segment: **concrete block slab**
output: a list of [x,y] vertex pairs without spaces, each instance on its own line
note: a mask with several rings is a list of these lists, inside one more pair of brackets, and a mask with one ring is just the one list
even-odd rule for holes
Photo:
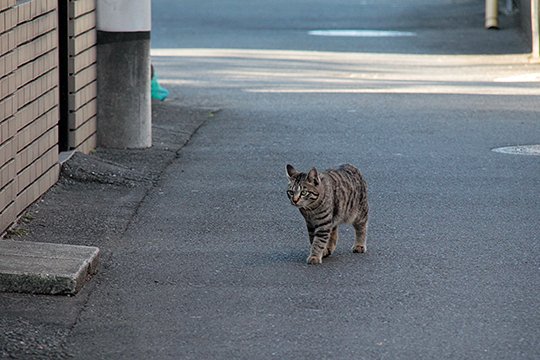
[[95,247],[47,243],[17,241],[11,240],[0,240],[0,292],[17,292],[39,294],[75,294],[80,290],[86,281],[97,272],[99,257],[99,249]]

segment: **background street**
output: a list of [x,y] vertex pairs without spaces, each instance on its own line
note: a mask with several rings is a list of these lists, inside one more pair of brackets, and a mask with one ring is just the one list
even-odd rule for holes
[[[77,359],[500,359],[540,359],[540,191],[540,157],[502,154],[490,151],[496,147],[540,143],[540,65],[528,64],[527,46],[512,17],[501,16],[501,31],[484,31],[482,0],[337,1],[193,1],[153,0],[152,59],[161,84],[172,92],[167,102],[207,111],[208,117],[137,207],[122,236],[100,246],[106,255],[95,282],[69,303],[68,320],[56,321],[63,352]],[[307,266],[308,240],[302,216],[287,202],[285,170],[287,162],[304,171],[314,166],[321,170],[348,162],[360,168],[369,183],[370,215],[366,254],[352,254],[353,227],[342,226],[336,252],[319,266]],[[408,37],[332,37],[308,35],[311,29],[364,29],[408,32]]]

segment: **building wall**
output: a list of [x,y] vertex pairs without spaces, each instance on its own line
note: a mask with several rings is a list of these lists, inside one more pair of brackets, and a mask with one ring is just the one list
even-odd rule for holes
[[[59,53],[59,33],[57,0],[1,0],[0,5],[0,233],[16,220],[28,206],[34,202],[57,181],[59,173],[58,157],[60,136],[66,136],[70,148],[85,151],[91,150],[95,145],[95,95],[96,90],[95,47],[95,0],[70,0],[69,35],[69,53]],[[60,99],[59,57],[68,56],[69,80],[67,98]],[[60,101],[67,102],[69,109],[69,131],[64,135],[59,134]]]
[[68,86],[69,97],[68,101],[69,107],[69,139],[68,144],[69,148],[84,152],[88,152],[96,147],[97,90],[96,41],[97,43],[95,0],[70,0],[68,14],[69,18],[68,31],[68,71],[69,75]]
[[56,0],[29,1],[20,3],[13,0],[3,0],[0,6],[0,18],[4,19],[1,30],[0,77],[1,90],[0,121],[0,230],[4,230],[33,202],[57,181],[59,169],[58,162],[58,104],[59,98],[58,85],[57,17]]

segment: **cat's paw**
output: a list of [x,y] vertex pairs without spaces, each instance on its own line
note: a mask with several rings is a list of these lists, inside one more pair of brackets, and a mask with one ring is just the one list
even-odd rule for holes
[[367,250],[366,246],[364,245],[354,245],[352,249],[353,253],[365,253]]
[[321,264],[322,262],[322,258],[314,256],[309,256],[307,259],[307,263],[311,265]]
[[324,253],[323,254],[323,258],[325,258],[331,255],[332,253],[332,251],[328,249],[325,249]]

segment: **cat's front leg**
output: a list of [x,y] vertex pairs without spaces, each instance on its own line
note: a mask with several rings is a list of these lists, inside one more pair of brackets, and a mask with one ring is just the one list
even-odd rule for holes
[[309,239],[310,245],[314,244],[313,243],[314,237],[314,233],[315,229],[309,223],[307,224],[307,228]]
[[322,259],[327,247],[330,237],[330,230],[318,230],[314,234],[313,241],[311,247],[310,255],[307,259],[307,263],[313,265],[322,263]]
[[314,265],[321,264],[322,262],[322,257],[323,256],[319,257],[313,255],[310,255],[307,260],[307,263],[310,265]]

